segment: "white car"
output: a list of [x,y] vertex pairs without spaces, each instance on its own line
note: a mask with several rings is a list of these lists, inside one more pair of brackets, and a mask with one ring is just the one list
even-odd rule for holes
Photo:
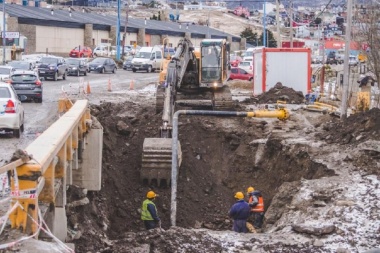
[[16,93],[16,92],[12,86],[6,83],[0,82],[0,131],[12,131],[15,138],[20,138],[21,133],[24,129],[24,109]]
[[14,67],[10,66],[0,66],[0,80],[5,82],[9,80],[11,75],[12,75],[15,70]]
[[357,66],[359,63],[358,57],[354,55],[350,55],[349,58],[349,66]]
[[100,45],[96,47],[93,51],[93,53],[94,57],[109,56],[109,48],[111,47],[103,45]]
[[253,62],[251,61],[242,61],[238,64],[238,68],[240,68],[244,70],[249,73],[253,74]]

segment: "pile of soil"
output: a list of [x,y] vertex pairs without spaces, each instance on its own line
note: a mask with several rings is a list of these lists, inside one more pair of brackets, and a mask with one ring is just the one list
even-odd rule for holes
[[323,129],[327,132],[319,137],[325,139],[328,143],[351,144],[356,145],[367,140],[380,140],[380,109],[374,108],[368,111],[357,113],[350,116],[344,121],[337,120],[333,120],[323,125]]
[[[313,162],[307,153],[299,146],[300,152],[296,152],[294,148],[284,147],[281,143],[281,139],[272,134],[265,146],[262,158],[258,159],[257,154],[259,148],[257,144],[251,144],[253,140],[264,138],[270,134],[268,123],[264,120],[241,118],[217,118],[197,116],[181,116],[179,127],[179,138],[182,146],[183,160],[179,173],[177,213],[177,226],[185,228],[205,228],[215,230],[231,230],[231,221],[227,214],[234,201],[233,196],[236,191],[245,191],[249,185],[262,191],[268,207],[279,186],[286,181],[296,181],[302,178],[317,178],[335,173],[326,169],[324,165]],[[162,227],[167,230],[170,226],[170,197],[171,189],[142,184],[140,177],[143,138],[158,137],[162,114],[155,114],[155,108],[147,101],[146,106],[129,102],[119,104],[105,103],[92,107],[92,114],[100,121],[104,128],[102,188],[100,192],[88,192],[89,204],[67,208],[68,225],[73,235],[73,241],[76,245],[77,252],[97,251],[106,252],[113,247],[109,240],[120,240],[125,237],[125,233],[137,233],[144,230],[140,217],[140,208],[147,191],[153,190],[160,195],[155,201],[162,221]],[[71,186],[68,192],[68,202],[83,199],[83,191]],[[192,243],[189,237],[186,242]]]
[[305,99],[303,93],[300,91],[296,91],[293,89],[285,86],[280,83],[277,83],[274,87],[270,89],[266,92],[261,94],[254,98],[252,102],[255,102],[259,104],[272,104],[277,102],[277,100],[285,101],[289,104],[303,104]]

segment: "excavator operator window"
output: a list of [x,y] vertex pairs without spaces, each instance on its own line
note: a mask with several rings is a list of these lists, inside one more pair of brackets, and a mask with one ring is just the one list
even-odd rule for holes
[[215,45],[211,45],[209,46],[204,46],[202,47],[201,74],[202,75],[201,79],[206,82],[219,81],[221,78],[221,73],[222,69],[221,62],[221,53],[220,55],[221,50],[220,46]]

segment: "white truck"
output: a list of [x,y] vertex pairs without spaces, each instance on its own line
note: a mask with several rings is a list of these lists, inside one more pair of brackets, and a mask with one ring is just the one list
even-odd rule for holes
[[156,70],[156,69],[160,69],[161,63],[163,59],[162,49],[158,46],[153,46],[155,47],[141,47],[141,48],[137,54],[136,54],[131,63],[132,65],[132,71],[135,72],[141,70],[148,72],[152,72]]
[[253,95],[258,95],[265,92],[274,87],[279,81],[285,86],[292,88],[296,91],[300,91],[305,95],[311,92],[311,50],[308,48],[262,48],[253,52]]

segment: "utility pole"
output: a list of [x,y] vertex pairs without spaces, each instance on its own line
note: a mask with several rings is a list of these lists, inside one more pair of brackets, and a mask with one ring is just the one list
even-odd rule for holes
[[264,0],[263,13],[263,46],[266,46],[266,38],[267,40],[266,35],[266,0]]
[[124,56],[125,52],[126,35],[127,31],[127,27],[129,15],[129,5],[127,2],[126,9],[126,18],[124,28],[124,30],[122,44],[123,48],[122,46],[122,56]]
[[290,0],[290,48],[293,48],[293,2],[294,1]]
[[119,0],[117,2],[117,26],[116,33],[117,31],[116,38],[116,59],[119,60],[120,60],[120,13],[121,1]]
[[324,89],[325,71],[325,41],[323,25],[322,26],[321,34],[322,40],[322,51],[321,49],[322,55],[322,64],[321,71],[320,88],[320,94],[322,97],[324,93]]
[[346,119],[347,117],[348,96],[349,88],[349,62],[350,42],[351,38],[352,16],[352,0],[348,0],[347,5],[347,22],[345,38],[345,53],[344,58],[343,85],[342,89],[343,93],[342,93],[341,114],[341,119]]
[[278,41],[277,48],[278,48],[282,47],[281,36],[280,28],[279,15],[279,0],[276,0],[276,28],[278,36]]
[[6,46],[6,26],[5,22],[6,24],[5,11],[5,0],[3,0],[2,6],[3,8],[2,7],[3,15],[3,29],[2,33],[3,49],[3,65],[5,65]]

